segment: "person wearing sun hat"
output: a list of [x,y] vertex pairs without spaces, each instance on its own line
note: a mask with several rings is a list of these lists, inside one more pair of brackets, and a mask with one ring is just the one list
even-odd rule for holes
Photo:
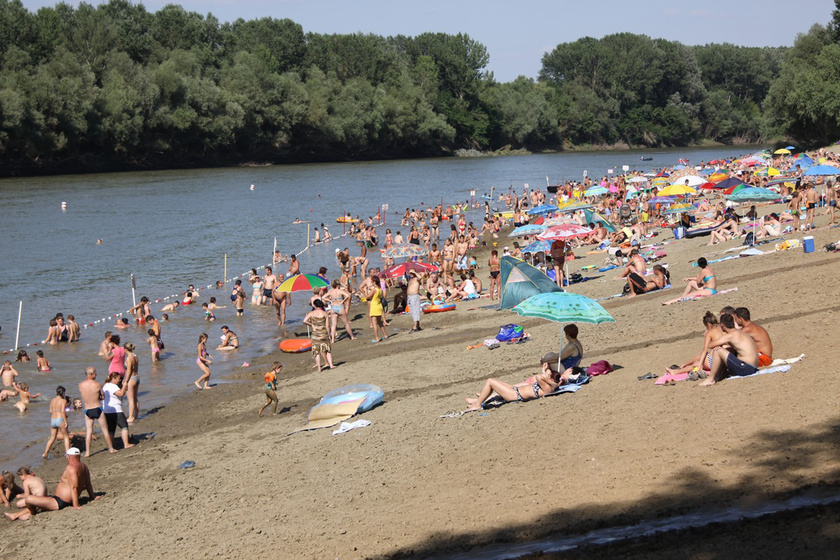
[[91,500],[98,500],[101,496],[95,495],[88,466],[81,462],[81,451],[76,447],[72,447],[67,450],[66,455],[68,463],[53,494],[49,496],[26,496],[24,500],[26,510],[14,514],[4,513],[9,520],[26,520],[33,516],[39,511],[57,511],[70,506],[75,510],[81,509],[79,502],[81,492],[86,490]]

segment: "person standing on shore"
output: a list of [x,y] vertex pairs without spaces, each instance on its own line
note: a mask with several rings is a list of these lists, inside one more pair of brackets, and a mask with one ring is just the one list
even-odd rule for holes
[[330,330],[330,340],[333,344],[336,339],[337,322],[341,320],[347,333],[351,340],[356,340],[349,323],[347,313],[349,310],[351,295],[348,291],[342,288],[339,280],[333,280],[331,289],[325,295],[330,307],[330,317],[331,321]]
[[[134,446],[129,441],[129,433],[127,420],[122,409],[122,398],[127,394],[131,373],[124,381],[118,372],[111,372],[108,377],[105,384],[102,388],[103,396],[103,412],[105,417],[109,435],[114,439],[116,432],[116,428],[120,427],[120,434],[123,444],[123,449],[127,449]],[[122,381],[123,385],[121,389],[118,383]]]
[[128,388],[127,395],[129,414],[127,420],[129,424],[133,423],[139,415],[139,401],[138,397],[139,389],[139,380],[138,376],[139,362],[138,358],[134,352],[135,348],[134,344],[130,343],[125,343],[124,347],[126,354],[125,358],[126,370],[126,378],[122,385]]
[[420,326],[420,320],[422,315],[420,289],[421,283],[415,270],[409,270],[409,280],[406,293],[407,295],[407,304],[413,320],[413,327],[409,332],[417,332],[422,330]]
[[211,373],[209,366],[212,364],[212,356],[207,353],[206,344],[208,337],[207,333],[202,333],[199,338],[199,341],[197,347],[197,356],[196,363],[203,374],[194,382],[197,388],[202,389],[201,383],[203,380],[204,384],[203,389],[210,389],[209,381]]
[[104,398],[101,384],[95,381],[97,370],[93,367],[87,367],[85,371],[87,378],[78,385],[79,390],[85,410],[85,415],[86,433],[85,437],[86,443],[86,451],[85,456],[89,458],[94,425],[94,421],[98,421],[102,432],[110,453],[116,453],[112,440],[108,432],[104,416],[102,416],[102,411],[101,402]]
[[807,203],[806,220],[804,228],[806,230],[813,230],[814,226],[815,210],[819,199],[819,195],[816,190],[815,186],[810,183],[805,193],[805,199]]
[[305,316],[303,323],[310,326],[312,330],[311,335],[311,341],[312,345],[311,350],[314,356],[317,369],[319,373],[322,371],[321,359],[322,355],[330,369],[334,369],[332,358],[328,323],[329,317],[324,309],[324,302],[320,299],[315,299],[312,303],[314,309]]
[[383,292],[380,286],[380,278],[374,274],[369,278],[370,283],[361,287],[360,289],[364,288],[363,295],[370,301],[369,310],[369,317],[371,328],[373,329],[374,337],[371,343],[378,343],[380,340],[379,331],[381,328],[382,334],[382,339],[387,339],[383,317],[384,313],[384,309],[382,304]]
[[66,391],[63,386],[56,387],[56,396],[50,401],[49,410],[51,416],[50,425],[50,437],[46,445],[46,449],[42,457],[48,459],[51,448],[59,435],[64,439],[65,451],[70,449],[70,441],[67,429],[67,425],[66,410],[67,402],[65,397]]

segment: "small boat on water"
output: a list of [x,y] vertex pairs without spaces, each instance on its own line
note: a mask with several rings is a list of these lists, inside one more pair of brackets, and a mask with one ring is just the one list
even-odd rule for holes
[[654,159],[650,156],[641,156],[641,161],[651,161]]

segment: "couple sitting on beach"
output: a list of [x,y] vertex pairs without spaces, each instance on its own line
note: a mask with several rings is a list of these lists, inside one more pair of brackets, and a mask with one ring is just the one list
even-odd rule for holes
[[628,297],[632,297],[653,291],[661,289],[670,284],[670,273],[661,265],[655,265],[652,270],[652,275],[646,277],[647,271],[647,264],[645,260],[639,253],[638,249],[633,249],[630,253],[630,261],[620,277],[628,279],[624,290]]
[[480,392],[476,394],[476,398],[465,397],[469,410],[479,410],[489,400],[498,395],[506,402],[518,401],[522,402],[537,399],[554,392],[561,386],[577,381],[581,375],[585,375],[584,370],[578,366],[582,358],[583,347],[577,339],[578,331],[577,325],[571,324],[563,328],[568,342],[560,353],[550,352],[544,355],[541,360],[541,372],[514,386],[494,378],[489,378]]
[[751,315],[748,309],[744,307],[736,308],[726,307],[721,310],[720,319],[711,312],[706,312],[703,321],[706,330],[704,334],[704,347],[700,354],[678,367],[667,368],[667,373],[673,375],[691,372],[696,376],[689,379],[707,378],[701,385],[711,385],[730,376],[744,376],[756,373],[759,367],[771,366],[773,347],[768,332],[761,326],[751,321]]

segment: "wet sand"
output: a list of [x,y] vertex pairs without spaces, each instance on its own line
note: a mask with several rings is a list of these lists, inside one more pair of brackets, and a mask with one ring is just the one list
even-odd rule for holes
[[[561,345],[561,325],[488,309],[489,299],[460,303],[456,312],[423,316],[423,332],[409,334],[410,316],[394,317],[390,341],[371,346],[366,308],[353,308],[359,341],[342,340],[333,347],[337,369],[316,374],[310,355],[281,355],[285,368],[278,387],[283,414],[256,418],[263,401],[262,373],[278,355],[268,355],[229,376],[237,381],[184,397],[135,424],[140,445],[110,457],[99,440],[89,461],[95,487],[105,497],[76,511],[43,514],[26,523],[0,523],[0,556],[43,557],[59,549],[70,558],[105,557],[243,558],[258,555],[288,558],[436,557],[490,544],[569,535],[728,504],[749,503],[810,490],[839,491],[840,429],[837,333],[838,255],[819,251],[824,244],[840,239],[840,228],[814,231],[817,252],[790,251],[712,264],[721,290],[737,286],[739,291],[663,308],[660,301],[678,296],[677,290],[604,302],[617,323],[579,326],[587,364],[604,358],[620,368],[572,393],[453,418],[438,416],[464,407],[463,397],[478,391],[488,375],[514,383],[537,371],[539,356]],[[709,558],[734,555],[778,557],[805,556],[819,557],[840,539],[837,507],[825,507],[759,520],[670,534],[555,556],[641,557],[651,555]],[[727,381],[706,389],[691,381],[663,387],[636,377],[694,356],[702,347],[702,314],[725,306],[746,306],[772,336],[776,359],[807,355],[788,372]],[[327,391],[350,383],[374,383],[384,388],[386,403],[363,415],[373,425],[333,437],[330,429],[284,435],[305,424],[308,410]],[[741,242],[709,247],[703,237],[666,246],[674,286],[697,271],[686,263]],[[513,322],[523,325],[533,338],[525,344],[467,350],[466,346],[494,336],[500,325]],[[617,269],[570,289],[593,298],[621,292]],[[65,460],[56,458],[39,470],[52,491]],[[570,268],[602,263],[602,255],[574,260]],[[485,255],[480,256],[480,277],[489,281]],[[178,470],[184,460],[196,461],[194,469]]]

